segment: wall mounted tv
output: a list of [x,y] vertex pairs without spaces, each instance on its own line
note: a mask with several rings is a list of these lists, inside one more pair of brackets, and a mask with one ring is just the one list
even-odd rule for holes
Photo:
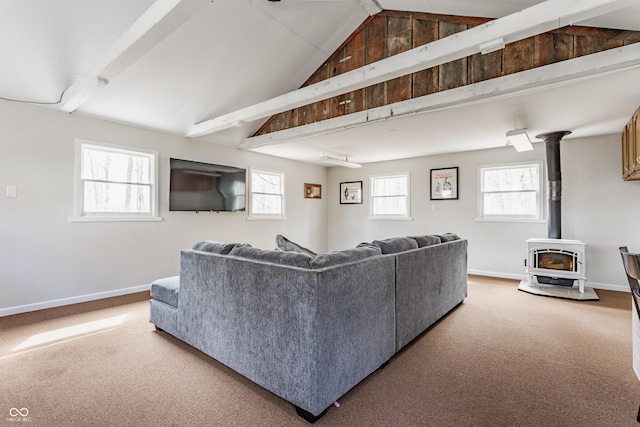
[[212,211],[216,212],[229,211],[244,211],[246,196],[246,169],[228,166],[170,158],[170,176],[169,207],[170,211]]

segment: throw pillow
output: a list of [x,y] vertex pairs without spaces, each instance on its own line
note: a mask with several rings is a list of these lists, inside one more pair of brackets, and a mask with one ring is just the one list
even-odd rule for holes
[[278,234],[276,237],[276,247],[280,250],[286,252],[294,252],[305,253],[312,256],[318,255],[316,253],[288,239],[283,236]]
[[225,255],[229,253],[233,247],[234,247],[238,244],[234,243],[222,243],[214,241],[202,241],[195,244],[192,249],[212,253]]
[[311,268],[316,269],[342,264],[378,255],[381,255],[381,251],[379,247],[369,244],[361,244],[354,248],[353,248],[316,255],[311,261],[310,264]]
[[236,246],[230,251],[229,255],[276,264],[290,266],[299,267],[309,269],[312,256],[306,253],[294,252],[285,252],[278,250],[268,250],[256,248],[248,244],[241,244]]
[[421,236],[414,236],[410,237],[413,238],[418,244],[420,248],[437,244],[441,243],[441,237],[437,235],[425,235]]
[[444,242],[442,243],[456,240],[460,240],[460,237],[457,235],[453,233],[447,233],[440,235],[441,241]]

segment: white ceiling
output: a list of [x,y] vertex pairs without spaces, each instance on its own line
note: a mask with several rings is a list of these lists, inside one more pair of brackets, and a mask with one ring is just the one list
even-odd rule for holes
[[[150,40],[130,48],[99,75],[110,81],[72,112],[185,136],[198,123],[255,104],[297,89],[368,16],[358,0],[183,0],[184,18],[172,16],[155,27],[156,32]],[[485,102],[474,102],[254,149],[263,153],[315,163],[324,154],[340,155],[363,163],[425,155],[505,146],[505,132],[515,127],[528,127],[530,135],[557,130],[572,130],[570,138],[619,132],[640,103],[640,68],[636,67],[562,85],[501,97]],[[127,36],[127,30],[154,4],[154,0],[33,0],[0,2],[0,50],[3,64],[0,68],[0,98],[43,103],[44,107],[58,109],[60,97],[67,97],[82,79],[93,79],[95,70]],[[542,2],[537,0],[377,0],[383,9],[498,18]],[[640,2],[638,4],[576,24],[640,31]],[[237,146],[257,130],[266,119],[261,119],[199,138],[214,143]]]

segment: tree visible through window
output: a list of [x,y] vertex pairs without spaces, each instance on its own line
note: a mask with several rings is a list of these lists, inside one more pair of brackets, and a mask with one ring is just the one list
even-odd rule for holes
[[155,153],[136,151],[104,144],[81,142],[79,148],[79,188],[78,192],[80,216],[152,216],[156,214],[155,179],[155,167],[156,157]]
[[251,174],[251,210],[250,215],[256,217],[284,217],[284,174],[279,172],[275,172],[252,169]]
[[371,217],[384,218],[408,218],[410,202],[409,197],[409,174],[397,174],[399,175],[375,176],[371,176]]
[[540,163],[523,164],[481,167],[479,171],[480,187],[479,209],[481,218],[541,219],[542,215],[542,208],[540,174]]

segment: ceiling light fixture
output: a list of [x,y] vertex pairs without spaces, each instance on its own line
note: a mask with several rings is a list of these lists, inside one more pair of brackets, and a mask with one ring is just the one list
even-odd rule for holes
[[517,129],[511,130],[506,133],[507,141],[507,145],[511,145],[519,152],[526,151],[530,151],[534,149],[530,139],[526,131],[526,128]]
[[351,162],[346,158],[344,160],[339,158],[334,157],[325,155],[319,158],[320,162],[334,165],[346,167],[351,168],[358,168],[362,167],[362,165],[357,163]]

